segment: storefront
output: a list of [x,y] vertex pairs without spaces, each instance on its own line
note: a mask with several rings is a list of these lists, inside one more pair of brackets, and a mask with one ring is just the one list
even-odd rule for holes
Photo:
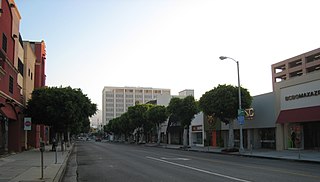
[[204,146],[204,116],[203,112],[199,112],[192,121],[189,130],[189,145],[194,146]]
[[[306,81],[301,83],[302,79],[297,79],[282,85],[279,89],[278,98],[280,109],[279,114],[277,120],[277,128],[279,137],[277,137],[277,149],[281,150],[284,149],[300,148],[301,149],[320,149],[320,81],[319,77],[315,76],[320,74],[314,74],[315,79],[310,81],[304,80]],[[300,83],[299,85],[298,80]]]
[[[258,95],[253,97],[251,113],[251,117],[246,117],[245,121],[242,127],[243,129],[243,144],[244,148],[249,149],[253,148],[254,149],[260,148],[275,149],[275,145],[276,141],[275,137],[275,127],[276,129],[275,120],[276,120],[275,115],[275,94],[272,92],[264,94]],[[240,147],[240,125],[235,119],[233,124],[234,128],[234,143],[235,147]],[[229,130],[229,126],[223,123],[221,128],[223,140],[224,142],[224,146],[228,146],[228,140],[229,136],[228,134]]]
[[191,129],[191,139],[192,143],[191,145],[199,146],[197,145],[203,146],[203,126],[201,125],[194,125],[196,126],[192,126]]

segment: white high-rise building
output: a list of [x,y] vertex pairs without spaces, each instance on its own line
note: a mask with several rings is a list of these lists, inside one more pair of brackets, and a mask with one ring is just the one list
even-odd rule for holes
[[102,123],[103,125],[108,124],[109,121],[115,118],[120,116],[128,110],[128,107],[141,103],[143,104],[151,100],[155,100],[158,96],[163,95],[171,95],[170,93],[170,89],[165,89],[146,87],[115,87],[107,86],[103,88],[102,97]]

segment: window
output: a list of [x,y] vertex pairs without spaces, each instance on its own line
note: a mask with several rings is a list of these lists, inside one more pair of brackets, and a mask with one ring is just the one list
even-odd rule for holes
[[31,72],[31,81],[33,78],[33,74]]
[[2,49],[5,51],[3,52],[7,52],[7,38],[3,32],[2,39]]
[[18,69],[19,73],[23,76],[24,65],[20,59],[18,57]]
[[11,75],[9,78],[9,92],[13,94],[13,78]]

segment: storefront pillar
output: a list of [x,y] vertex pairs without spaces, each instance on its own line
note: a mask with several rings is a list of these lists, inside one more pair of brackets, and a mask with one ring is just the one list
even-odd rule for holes
[[284,126],[281,124],[276,124],[276,150],[284,150],[285,141],[284,134]]

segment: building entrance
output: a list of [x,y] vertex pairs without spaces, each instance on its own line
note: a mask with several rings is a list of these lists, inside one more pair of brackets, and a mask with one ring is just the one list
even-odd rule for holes
[[303,124],[304,134],[304,148],[307,149],[320,149],[320,122],[308,122]]

